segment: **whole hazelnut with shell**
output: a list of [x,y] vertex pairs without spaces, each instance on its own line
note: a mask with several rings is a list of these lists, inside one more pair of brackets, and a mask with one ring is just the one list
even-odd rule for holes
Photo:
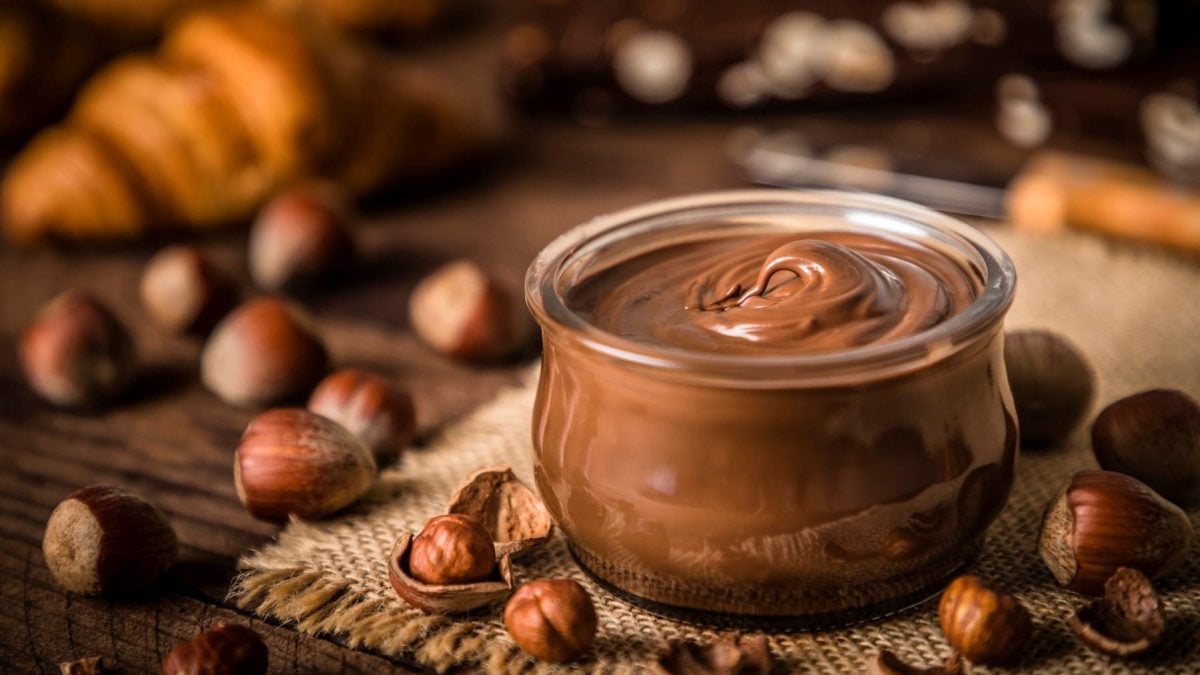
[[98,485],[83,488],[68,495],[53,511],[47,523],[43,539],[43,551],[47,565],[58,584],[70,591],[83,594],[126,595],[143,589],[169,569],[176,559],[178,548],[175,532],[159,510],[139,497],[119,487]]
[[260,212],[251,229],[248,250],[249,272],[255,284],[264,290],[279,291],[328,280],[329,275],[348,266],[355,253],[346,200],[335,185],[324,183],[305,183],[282,191],[267,203]]
[[234,624],[218,623],[189,640],[176,645],[162,662],[161,675],[262,675],[267,672],[269,659],[267,646],[257,632],[245,626]]
[[505,605],[504,622],[511,638],[529,655],[541,661],[560,663],[572,660],[591,646],[595,638],[598,621],[593,602],[584,588],[574,580],[545,578],[526,583],[519,587]]
[[274,409],[259,414],[248,425],[237,449],[234,462],[235,484],[239,498],[251,515],[262,520],[282,521],[293,515],[306,519],[321,519],[336,513],[359,499],[369,490],[375,478],[377,468],[371,453],[360,441],[339,425],[323,417],[302,409]]
[[160,326],[170,332],[180,334],[184,333],[203,334],[209,331],[234,304],[237,294],[232,283],[203,256],[199,250],[191,246],[176,245],[165,248],[154,256],[146,265],[141,276],[139,291],[142,304],[149,316]]
[[973,575],[963,575],[953,580],[943,593],[938,608],[939,623],[947,641],[967,659],[974,663],[985,665],[1010,663],[1019,657],[1032,632],[1032,620],[1027,610],[1015,597],[993,584]]
[[201,379],[205,386],[228,403],[243,407],[263,407],[307,392],[324,375],[328,359],[326,350],[304,313],[276,298],[258,297],[247,301],[234,310],[220,322],[209,337],[201,356]]
[[404,447],[412,441],[416,428],[416,416],[412,397],[379,376],[356,369],[342,369],[329,375],[318,384],[309,398],[307,409],[340,424],[366,444],[374,454],[378,465],[382,467],[396,461]]
[[514,353],[525,339],[527,324],[521,308],[502,287],[475,263],[467,260],[459,260],[447,264],[427,276],[414,288],[409,304],[411,323],[416,333],[425,343],[440,353],[464,361],[488,361],[501,359]]
[[1039,538],[1039,551],[1044,562],[1059,583],[1067,588],[1084,594],[1097,595],[1103,592],[1104,584],[1120,567],[1132,568],[1152,577],[1171,569],[1187,558],[1194,536],[1193,526],[1184,512],[1135,478],[1111,471],[1091,470],[1077,473],[1050,503],[1044,515]]
[[87,293],[72,290],[62,293],[44,307],[24,330],[19,345],[20,363],[29,387],[43,399],[57,406],[69,408],[88,408],[108,403],[122,393],[132,379],[135,368],[135,353],[132,339],[126,330],[107,308]]
[[1091,368],[1080,351],[1063,337],[1046,330],[1009,331],[1005,337],[1005,362],[1018,419],[1022,444],[1030,446],[1052,446],[1067,438],[1078,425],[1089,408],[1093,396],[1094,378]]
[[1098,462],[1102,468],[1133,476],[1169,500],[1184,507],[1200,504],[1200,408],[1194,400],[1182,392],[1173,390],[1150,390],[1121,399],[1106,407],[1095,420],[1092,429],[1093,449]]
[[459,514],[449,514],[431,518],[419,534],[414,538],[409,558],[409,569],[412,576],[421,582],[440,585],[463,584],[482,580],[491,575],[496,565],[496,555],[492,537],[485,527],[475,518]]

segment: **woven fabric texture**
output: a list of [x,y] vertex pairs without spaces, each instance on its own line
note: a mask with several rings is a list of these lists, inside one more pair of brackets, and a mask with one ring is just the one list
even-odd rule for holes
[[[514,564],[518,582],[543,576],[570,577],[582,582],[595,600],[599,617],[598,642],[578,663],[558,667],[536,663],[522,654],[505,633],[499,609],[470,620],[428,616],[400,601],[388,583],[386,556],[400,532],[419,530],[428,517],[444,511],[448,496],[463,477],[482,465],[510,464],[527,483],[531,479],[529,425],[536,374],[523,386],[506,392],[442,433],[428,448],[408,453],[402,464],[383,473],[375,489],[356,508],[333,520],[315,524],[293,520],[270,545],[245,557],[232,596],[240,607],[296,625],[300,631],[332,635],[352,646],[398,657],[435,669],[515,673],[569,670],[612,673],[640,672],[672,638],[705,641],[721,631],[662,618],[632,606],[598,587],[574,563],[561,536]],[[996,227],[988,231],[1013,255],[1021,281],[1007,328],[1044,327],[1067,335],[1087,353],[1099,376],[1094,411],[1114,399],[1148,388],[1171,387],[1200,397],[1200,356],[1195,343],[1200,331],[1200,264],[1180,257],[1075,234],[1035,237]],[[1157,581],[1169,619],[1164,639],[1152,652],[1131,660],[1113,660],[1084,648],[1071,634],[1064,617],[1083,599],[1058,588],[1036,553],[1036,536],[1044,506],[1076,470],[1095,467],[1085,424],[1064,448],[1021,454],[1013,496],[989,533],[984,551],[971,571],[997,581],[1012,590],[1034,615],[1036,631],[1020,669],[1054,673],[1200,672],[1200,551],[1194,550],[1183,568]],[[781,672],[860,673],[881,648],[893,650],[909,664],[938,664],[951,652],[937,625],[936,602],[931,601],[884,619],[831,631],[766,633]]]

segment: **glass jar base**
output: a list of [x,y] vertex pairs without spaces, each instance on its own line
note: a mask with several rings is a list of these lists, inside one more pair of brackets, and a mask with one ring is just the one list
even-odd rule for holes
[[982,549],[983,537],[960,549],[960,554],[924,568],[918,572],[876,583],[856,585],[854,594],[840,593],[817,594],[810,591],[785,592],[777,589],[763,590],[712,589],[652,580],[620,570],[569,542],[569,550],[583,571],[601,586],[619,598],[637,607],[666,618],[725,629],[795,630],[814,631],[840,628],[893,615],[925,602],[939,594],[954,576],[962,572]]

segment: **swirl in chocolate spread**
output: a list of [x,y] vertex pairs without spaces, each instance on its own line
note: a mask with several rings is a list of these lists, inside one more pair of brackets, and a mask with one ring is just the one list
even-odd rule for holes
[[601,328],[630,339],[689,350],[734,353],[808,353],[840,350],[890,341],[927,330],[969,307],[981,289],[978,277],[943,253],[916,243],[848,232],[815,232],[789,236],[761,235],[680,244],[659,249],[619,264],[586,281],[567,299],[571,308]]

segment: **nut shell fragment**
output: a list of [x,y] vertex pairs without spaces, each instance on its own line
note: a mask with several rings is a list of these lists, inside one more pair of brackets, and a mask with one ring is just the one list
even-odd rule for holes
[[507,464],[481,469],[466,478],[450,497],[448,513],[472,516],[481,522],[493,536],[498,557],[521,554],[548,541],[553,533],[553,520],[541,499],[513,473]]
[[403,533],[396,542],[388,559],[388,570],[390,583],[401,598],[418,609],[430,614],[459,614],[500,602],[512,593],[513,585],[510,556],[501,556],[491,577],[482,581],[460,584],[433,585],[422,582],[413,577],[409,570],[409,557],[414,537],[413,533]]
[[1105,597],[1085,604],[1069,617],[1069,624],[1082,642],[1100,652],[1115,656],[1129,656],[1146,650],[1158,641],[1166,627],[1160,601],[1149,579],[1139,571],[1129,568],[1121,568],[1105,582]]
[[761,636],[732,636],[718,638],[702,645],[686,641],[673,641],[652,666],[652,672],[661,675],[764,675],[772,671],[772,661],[765,637]]
[[960,675],[963,671],[963,660],[961,654],[955,652],[941,665],[929,667],[913,666],[903,661],[893,652],[886,650],[881,650],[875,660],[872,661],[868,669],[868,675]]

